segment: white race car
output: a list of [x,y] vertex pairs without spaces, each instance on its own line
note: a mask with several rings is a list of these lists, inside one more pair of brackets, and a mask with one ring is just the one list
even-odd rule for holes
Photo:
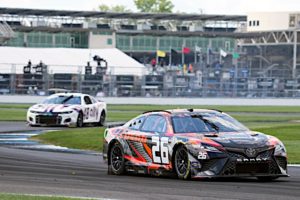
[[87,123],[95,123],[103,127],[105,120],[107,111],[106,108],[106,103],[101,101],[96,100],[95,98],[89,95],[78,93],[58,93],[52,95],[45,99],[42,103],[33,105],[28,109],[27,116],[27,121],[30,126],[48,125],[52,125],[76,127],[81,127]]

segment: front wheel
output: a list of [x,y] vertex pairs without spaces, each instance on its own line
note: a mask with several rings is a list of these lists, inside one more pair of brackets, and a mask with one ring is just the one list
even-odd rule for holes
[[184,146],[179,146],[181,147],[178,147],[175,153],[174,158],[174,165],[175,171],[179,179],[189,179],[191,175],[190,162],[188,155],[188,151],[187,150]]
[[84,123],[83,122],[83,114],[80,112],[78,115],[76,125],[78,127],[83,127]]
[[124,154],[122,146],[118,143],[114,143],[111,149],[110,154],[110,160],[108,168],[109,174],[120,175],[124,174],[125,172],[125,165]]

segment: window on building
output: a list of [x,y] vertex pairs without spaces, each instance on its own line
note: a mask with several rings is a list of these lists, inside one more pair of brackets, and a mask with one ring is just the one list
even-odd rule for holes
[[230,41],[225,41],[225,51],[230,51],[231,49],[230,45],[231,47],[230,42]]
[[253,27],[254,26],[256,26],[256,21],[254,19],[252,22]]
[[295,15],[291,15],[289,21],[289,27],[295,27],[296,17]]
[[257,27],[258,26],[260,25],[260,21],[258,19],[256,22]]
[[108,38],[107,41],[107,45],[112,45],[113,43],[112,38]]
[[297,14],[296,20],[295,23],[295,27],[300,27],[300,14]]
[[252,21],[249,21],[249,26],[252,26]]

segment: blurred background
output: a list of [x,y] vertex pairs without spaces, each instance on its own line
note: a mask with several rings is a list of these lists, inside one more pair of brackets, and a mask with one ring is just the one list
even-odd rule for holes
[[[297,9],[293,0],[285,5],[278,11],[277,1],[273,1],[272,12],[267,6],[272,4],[267,0],[262,2],[256,12],[251,12],[246,8],[249,2],[243,4],[232,0],[225,1],[234,9],[214,10],[219,13],[223,11],[226,14],[213,14],[212,5],[204,1],[193,2],[194,8],[184,7],[180,10],[181,1],[155,0],[157,1],[143,0],[128,1],[122,4],[117,1],[110,2],[104,1],[90,2],[90,7],[82,6],[83,11],[73,10],[80,7],[80,3],[76,1],[68,8],[64,2],[60,8],[56,2],[42,5],[34,0],[18,5],[13,1],[3,1],[4,7],[0,7],[0,94],[48,95],[60,91],[76,91],[98,96],[173,97],[244,97],[248,98],[277,97],[300,98],[299,50],[300,32],[300,11],[282,11]],[[264,9],[269,12],[260,11]]]

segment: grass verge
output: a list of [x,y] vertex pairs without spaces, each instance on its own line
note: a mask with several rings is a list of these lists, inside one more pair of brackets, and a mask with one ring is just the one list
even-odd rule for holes
[[220,106],[200,105],[108,105],[108,110],[113,110],[134,111],[140,111],[157,110],[166,109],[187,108],[191,108],[216,109],[221,110],[225,112],[242,112],[273,113],[296,113],[300,112],[300,106]]
[[68,129],[60,131],[50,132],[38,135],[32,137],[33,140],[37,140],[43,143],[48,144],[52,144],[65,147],[76,149],[90,150],[97,151],[102,151],[103,141],[103,135],[105,128],[78,128],[76,129]]
[[[35,136],[33,138],[40,141],[44,143],[57,145],[66,147],[70,148],[99,151],[102,151],[103,142],[103,138],[104,128],[82,128],[80,129],[68,129],[60,131],[55,132],[51,132]],[[261,132],[267,134],[272,135],[280,139],[285,145],[287,149],[289,158],[289,163],[300,163],[300,156],[298,147],[300,146],[300,135],[299,131],[300,129],[300,125],[282,125],[282,126],[262,128],[254,128],[253,130]]]
[[9,109],[5,108],[0,108],[0,121],[25,121],[26,119],[26,114],[27,110],[23,109],[15,109],[13,108]]
[[288,153],[288,157],[289,163],[295,164],[295,163],[299,164],[300,162],[299,145],[300,147],[300,125],[285,125],[281,126],[275,127],[262,128],[258,128],[254,130],[261,132],[262,132],[266,134],[272,135],[278,138],[283,142],[286,147]]
[[[154,110],[172,109],[181,108],[187,108],[191,107],[196,108],[202,108],[217,109],[221,110],[225,112],[233,112],[256,113],[270,113],[271,116],[274,113],[300,113],[300,106],[194,106],[172,105],[112,105],[108,104],[108,110],[109,118],[113,121],[128,119],[141,113],[145,111]],[[0,104],[0,121],[20,121],[25,119],[26,114],[27,110],[30,106],[29,104]],[[120,111],[131,111],[126,113],[120,114]]]

